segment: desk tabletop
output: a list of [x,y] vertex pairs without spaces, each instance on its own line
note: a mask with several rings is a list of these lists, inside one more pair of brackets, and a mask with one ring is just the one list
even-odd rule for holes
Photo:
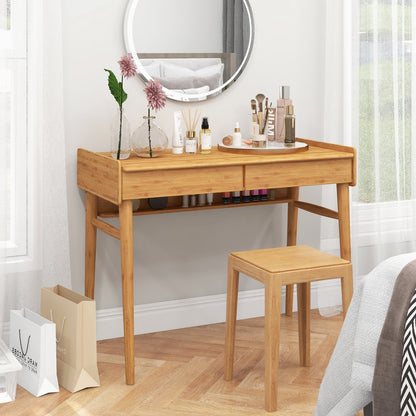
[[168,151],[155,158],[141,158],[133,154],[127,160],[117,160],[111,157],[109,152],[98,153],[78,148],[78,187],[119,205],[121,200],[162,196],[183,195],[195,193],[210,193],[251,189],[264,189],[337,183],[347,183],[351,186],[355,185],[356,171],[356,154],[354,148],[322,142],[303,139],[296,139],[309,145],[308,151],[286,154],[237,154],[219,151],[214,148],[210,154],[189,154],[175,155]]
[[[354,159],[355,155],[355,149],[350,147],[303,139],[296,139],[310,144],[308,151],[286,154],[266,154],[262,155],[250,154],[237,154],[221,152],[215,148],[208,154],[185,154],[177,155],[167,152],[156,158],[141,158],[132,153],[128,159],[120,161],[122,171],[127,172],[152,171],[176,169],[221,166],[249,165],[285,162],[295,162],[312,160],[349,159]],[[109,152],[100,152],[99,155],[113,160]]]

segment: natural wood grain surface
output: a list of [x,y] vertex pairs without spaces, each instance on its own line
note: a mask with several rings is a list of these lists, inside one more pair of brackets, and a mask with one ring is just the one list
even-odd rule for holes
[[[237,322],[234,379],[226,382],[223,377],[225,323],[136,336],[135,349],[135,367],[136,383],[133,387],[125,384],[123,338],[98,342],[98,364],[102,386],[97,388],[88,389],[72,394],[61,388],[61,392],[36,398],[18,385],[15,403],[0,404],[0,414],[10,416],[70,416],[74,415],[91,416],[248,416],[271,415],[264,410],[264,318],[256,318]],[[297,324],[297,313],[291,317],[281,316],[279,367],[279,404],[276,416],[312,416],[317,399],[319,386],[342,324],[342,315],[327,318],[321,317],[317,311],[313,311],[311,326],[311,367],[299,366]]]
[[[290,206],[288,218],[288,245],[296,243],[297,209],[294,203],[298,196],[299,186],[326,184],[338,184],[338,212],[340,227],[341,255],[348,260],[350,256],[349,221],[349,201],[348,186],[355,184],[356,154],[354,148],[304,139],[298,139],[307,143],[309,147],[307,151],[293,154],[279,155],[250,155],[230,154],[213,150],[209,155],[195,154],[174,155],[169,151],[156,158],[139,158],[133,154],[128,160],[114,160],[109,153],[96,153],[78,148],[78,186],[87,192],[86,221],[85,291],[90,297],[94,297],[94,280],[96,237],[97,228],[120,240],[122,272],[124,327],[126,337],[126,371],[128,384],[134,382],[133,353],[134,342],[132,329],[134,325],[133,306],[133,276],[132,257],[133,249],[132,218],[132,200],[140,199],[141,203],[151,197],[168,197],[168,212],[184,211],[180,203],[182,195],[205,193],[214,193],[218,199],[222,192],[261,189],[271,189],[276,195],[272,201],[259,202],[259,204],[288,202]],[[98,202],[104,199],[110,207],[110,216],[120,214],[120,231],[94,217],[103,210],[98,209]],[[293,293],[290,285],[288,291],[287,314],[291,313],[290,307]],[[328,210],[315,207],[313,212],[327,214]],[[134,215],[156,212],[145,208]],[[289,272],[286,279],[280,283],[291,282]],[[207,208],[218,208],[220,204]],[[207,209],[205,206],[194,209]],[[320,280],[316,274],[315,280]]]
[[278,389],[280,326],[280,306],[282,285],[297,284],[299,345],[300,366],[310,366],[310,281],[341,278],[344,317],[348,308],[352,294],[352,267],[350,262],[304,245],[266,249],[254,250],[231,253],[228,257],[228,274],[225,354],[225,380],[231,380],[233,374],[234,348],[231,344],[235,341],[235,322],[238,293],[238,280],[240,272],[263,283],[265,295],[265,376],[264,388],[265,392],[265,409],[270,412],[276,411],[278,404]]
[[126,383],[129,385],[134,384],[135,380],[134,367],[134,289],[133,270],[134,266],[133,259],[133,233],[132,210],[132,201],[128,200],[123,202],[120,206],[120,238],[121,270],[123,309],[124,343],[126,372]]
[[97,216],[97,197],[87,191],[85,201],[86,205],[85,214],[85,295],[94,300],[95,292],[95,277],[96,255],[96,239],[97,229],[93,222]]
[[302,185],[313,185],[331,183],[353,183],[355,175],[355,158],[354,149],[343,146],[331,145],[320,142],[308,141],[309,147],[307,151],[293,154],[273,155],[245,155],[224,153],[215,149],[209,154],[190,154],[174,155],[168,151],[157,158],[139,158],[133,154],[126,160],[115,161],[109,153],[96,153],[78,148],[78,186],[83,189],[119,205],[121,200],[162,196],[186,195],[192,193],[224,192],[236,190],[286,187]]

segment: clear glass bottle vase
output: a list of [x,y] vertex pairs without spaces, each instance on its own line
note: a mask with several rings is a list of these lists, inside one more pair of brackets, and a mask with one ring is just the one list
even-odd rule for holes
[[150,158],[159,156],[159,154],[167,149],[168,143],[168,138],[164,131],[154,122],[155,116],[143,116],[144,121],[134,132],[132,136],[132,147],[134,152],[140,157],[146,157]]
[[131,150],[131,145],[130,124],[127,118],[124,113],[124,109],[121,109],[118,107],[116,112],[111,121],[110,132],[111,136],[110,149],[112,158],[123,160],[129,158]]

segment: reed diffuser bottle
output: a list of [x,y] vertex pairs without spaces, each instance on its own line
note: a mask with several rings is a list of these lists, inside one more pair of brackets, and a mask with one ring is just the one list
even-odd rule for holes
[[197,140],[195,136],[195,131],[193,130],[187,130],[186,133],[185,148],[185,152],[188,153],[192,153],[196,154],[197,152]]

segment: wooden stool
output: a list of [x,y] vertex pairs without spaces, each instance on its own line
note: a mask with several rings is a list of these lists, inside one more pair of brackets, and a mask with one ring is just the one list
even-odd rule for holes
[[336,278],[341,278],[342,298],[344,317],[352,296],[353,285],[352,280],[352,267],[351,262],[306,246],[289,246],[285,247],[231,253],[228,258],[228,278],[225,353],[225,380],[232,380],[239,277],[240,272],[261,282],[265,285],[265,407],[267,411],[275,411],[277,407],[277,392],[279,353],[279,341],[282,285],[297,284],[299,341],[300,363],[304,366],[310,366],[310,282]]

